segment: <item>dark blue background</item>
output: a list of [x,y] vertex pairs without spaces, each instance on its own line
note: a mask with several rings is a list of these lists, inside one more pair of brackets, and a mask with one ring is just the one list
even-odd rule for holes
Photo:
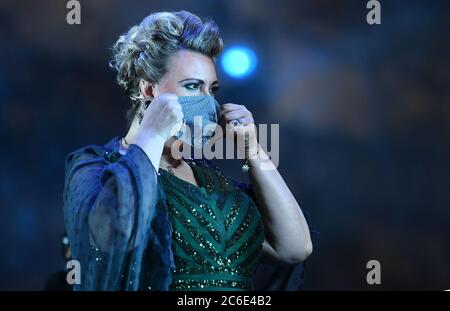
[[[321,233],[315,240],[315,249],[307,265],[304,289],[450,289],[450,198],[449,135],[450,107],[448,17],[450,13],[448,1],[382,1],[382,25],[370,27],[366,22],[366,1],[285,0],[281,1],[232,0],[222,1],[128,1],[110,0],[82,1],[82,25],[66,25],[66,1],[41,1],[0,1],[0,164],[0,289],[43,289],[47,276],[64,266],[60,248],[60,237],[63,231],[62,198],[65,155],[86,144],[104,144],[112,137],[126,133],[124,114],[129,102],[114,81],[114,74],[108,67],[110,47],[119,35],[154,11],[186,9],[202,16],[212,17],[219,24],[226,47],[236,44],[246,44],[254,49],[259,60],[256,72],[246,80],[231,80],[217,67],[222,88],[218,96],[219,100],[247,105],[258,123],[279,123],[281,136],[280,170],[303,208],[309,213],[312,223]],[[382,285],[369,287],[366,282],[366,262],[372,259],[380,260],[382,270]],[[239,170],[239,162],[222,163],[228,174],[240,179],[246,178]]]

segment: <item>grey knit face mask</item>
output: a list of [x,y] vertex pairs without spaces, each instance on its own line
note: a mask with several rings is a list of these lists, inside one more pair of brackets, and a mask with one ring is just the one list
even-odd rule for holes
[[214,133],[214,130],[218,122],[219,104],[213,96],[207,95],[201,95],[197,96],[179,96],[178,100],[182,108],[184,116],[185,125],[176,135],[177,138],[196,148],[202,148]]

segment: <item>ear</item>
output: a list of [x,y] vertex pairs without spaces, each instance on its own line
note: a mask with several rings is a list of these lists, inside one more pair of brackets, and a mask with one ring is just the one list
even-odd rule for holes
[[154,88],[154,87],[150,82],[143,79],[141,79],[139,85],[140,92],[144,98],[148,98],[149,97],[153,98],[154,96],[153,92]]

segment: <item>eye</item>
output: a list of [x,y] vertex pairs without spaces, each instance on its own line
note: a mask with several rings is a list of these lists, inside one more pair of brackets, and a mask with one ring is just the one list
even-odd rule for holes
[[184,87],[188,89],[189,90],[190,90],[194,91],[199,89],[200,87],[200,83],[187,83],[189,84],[185,84]]
[[213,86],[212,88],[211,86],[210,93],[212,94],[216,94],[219,90],[219,86]]

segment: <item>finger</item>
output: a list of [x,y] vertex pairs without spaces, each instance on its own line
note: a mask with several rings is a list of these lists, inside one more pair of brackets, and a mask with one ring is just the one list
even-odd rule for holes
[[176,94],[172,93],[163,93],[159,95],[159,98],[162,100],[168,100],[166,101],[173,100],[178,101],[178,96]]
[[241,110],[237,110],[233,111],[230,111],[223,114],[222,117],[225,121],[229,121],[249,117],[249,113],[247,111]]
[[226,103],[221,105],[221,109],[225,111],[229,111],[238,110],[245,108],[245,106],[244,105],[240,105],[232,103]]
[[174,109],[173,110],[178,112],[182,111],[182,107],[179,103],[178,101],[174,101],[172,100],[168,102],[167,101],[166,108],[170,109]]
[[251,117],[248,116],[240,119],[241,120],[241,124],[245,126],[250,125],[248,124],[252,124],[254,123],[254,119]]
[[239,121],[236,119],[234,119],[226,123],[226,124],[230,125],[234,127],[244,127],[249,125],[254,124],[254,122],[253,118],[249,117],[244,117],[246,118],[240,118]]
[[174,124],[173,124],[172,128],[170,132],[171,136],[175,136],[177,135],[179,131],[183,130],[184,126],[184,123],[181,121],[180,123],[179,121]]

